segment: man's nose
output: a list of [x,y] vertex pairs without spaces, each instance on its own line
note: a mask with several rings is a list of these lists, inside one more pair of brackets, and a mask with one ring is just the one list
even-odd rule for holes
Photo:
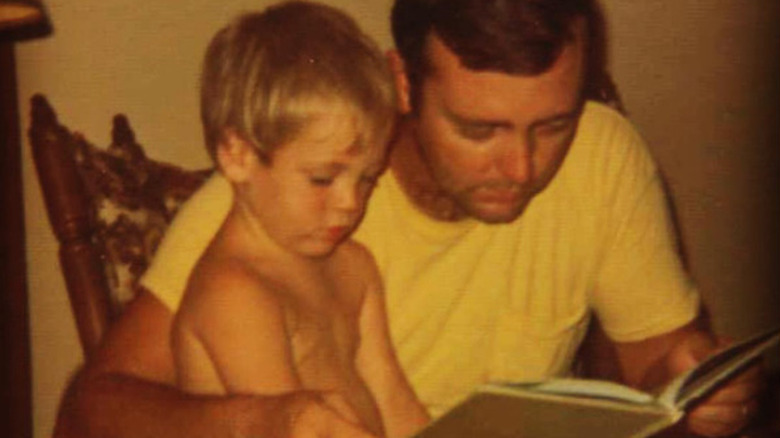
[[518,184],[525,184],[531,181],[534,172],[532,146],[529,141],[519,139],[505,145],[499,152],[496,157],[496,167],[504,178]]

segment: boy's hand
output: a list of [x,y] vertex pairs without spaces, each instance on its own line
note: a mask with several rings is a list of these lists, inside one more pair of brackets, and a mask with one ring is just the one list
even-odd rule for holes
[[285,433],[279,434],[279,436],[294,438],[376,438],[361,427],[357,416],[344,397],[335,392],[329,392],[321,393],[309,391],[298,391],[290,395],[290,404],[287,410],[286,420],[284,425]]
[[[697,434],[709,437],[727,436],[737,433],[750,423],[757,411],[758,405],[757,400],[764,380],[761,363],[757,363],[744,371],[728,383],[711,394],[687,415],[687,425],[689,430]],[[697,333],[688,337],[686,341],[674,348],[668,357],[668,367],[671,375],[676,375],[691,368],[718,349],[732,342],[723,338],[716,341],[704,333]]]

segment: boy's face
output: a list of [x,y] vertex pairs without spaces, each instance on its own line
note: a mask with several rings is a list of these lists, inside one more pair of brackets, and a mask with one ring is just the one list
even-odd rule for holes
[[422,82],[419,108],[411,118],[416,139],[432,177],[459,210],[459,214],[490,223],[510,222],[519,216],[534,196],[547,186],[561,165],[576,131],[582,103],[583,52],[581,40],[568,45],[551,68],[538,76],[523,76],[492,72],[476,72],[463,67],[457,57],[434,34],[429,43],[427,54],[432,69]]
[[268,235],[283,248],[305,256],[318,257],[330,254],[336,246],[352,233],[361,219],[374,184],[384,168],[386,144],[360,144],[360,128],[353,112],[346,109],[333,108],[308,124],[297,138],[273,151],[272,164],[265,165],[259,162],[248,179],[246,198]]

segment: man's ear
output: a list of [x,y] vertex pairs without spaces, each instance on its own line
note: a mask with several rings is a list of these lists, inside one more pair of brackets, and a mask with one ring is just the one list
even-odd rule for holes
[[247,180],[253,166],[257,166],[259,161],[257,154],[252,146],[246,141],[234,132],[227,131],[218,145],[216,152],[216,156],[219,167],[221,171],[230,182],[235,183],[241,183]]
[[386,51],[386,57],[393,75],[397,96],[397,105],[398,111],[402,114],[407,114],[411,112],[410,93],[410,86],[406,70],[404,61],[398,51],[394,49]]

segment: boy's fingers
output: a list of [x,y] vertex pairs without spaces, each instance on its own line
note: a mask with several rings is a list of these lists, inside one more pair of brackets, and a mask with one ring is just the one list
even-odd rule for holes
[[291,420],[289,438],[376,438],[360,427],[357,416],[343,397],[333,392],[329,393],[309,393],[298,398],[298,407],[295,414]]
[[355,424],[359,424],[360,421],[357,415],[351,406],[341,394],[334,392],[327,392],[322,395],[324,404],[333,410],[342,417]]
[[354,425],[348,422],[343,421],[340,419],[332,423],[332,427],[330,433],[326,435],[321,435],[322,438],[378,438],[373,435]]

